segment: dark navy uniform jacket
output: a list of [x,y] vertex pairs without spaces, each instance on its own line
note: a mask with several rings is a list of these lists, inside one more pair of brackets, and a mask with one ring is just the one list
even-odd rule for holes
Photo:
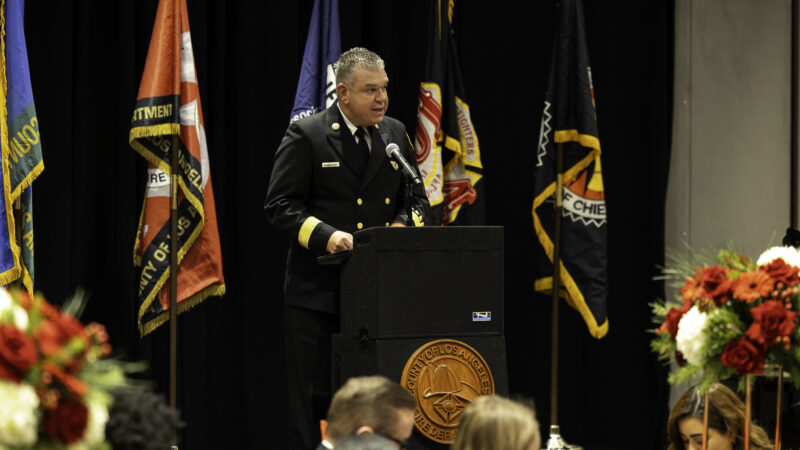
[[[381,123],[370,128],[372,148],[365,168],[360,151],[337,106],[333,105],[324,111],[290,124],[276,153],[264,209],[269,222],[292,237],[287,259],[284,300],[288,304],[304,308],[335,313],[339,313],[339,270],[337,265],[318,265],[315,258],[326,253],[327,241],[336,230],[352,233],[360,229],[379,226],[387,226],[397,221],[406,223],[405,190],[401,169],[387,157],[385,150],[387,143],[397,144],[407,162],[418,171],[415,156],[404,126],[401,122],[386,116]],[[414,191],[415,205],[421,205],[423,211],[430,207],[423,188],[420,184]]]

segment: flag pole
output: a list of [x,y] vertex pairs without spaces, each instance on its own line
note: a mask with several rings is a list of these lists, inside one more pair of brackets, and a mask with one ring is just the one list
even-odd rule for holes
[[550,435],[545,449],[552,450],[559,450],[568,448],[561,436],[558,421],[558,393],[559,315],[560,257],[560,235],[563,194],[562,196],[563,182],[562,176],[563,170],[563,143],[558,143],[556,153],[556,178],[553,237],[553,266],[552,289],[552,309],[551,362]]
[[178,258],[177,225],[178,218],[177,203],[178,179],[177,175],[178,171],[178,134],[172,134],[171,169],[171,199],[170,222],[170,301],[169,315],[170,329],[169,337],[170,341],[169,347],[170,349],[170,361],[169,365],[170,377],[169,387],[170,407],[177,409],[177,287]]
[[551,425],[558,425],[558,363],[559,319],[560,251],[560,233],[562,202],[562,196],[563,182],[562,178],[563,166],[563,143],[557,143],[557,150],[556,161],[557,167],[555,201],[554,219],[553,260],[552,305],[551,370]]
[[[563,171],[563,143],[559,142],[556,146],[556,184],[553,233],[553,268],[552,291],[552,321],[551,340],[551,397],[550,401],[551,415],[551,428],[558,425],[558,350],[559,328],[559,296],[560,274],[560,235],[563,195],[563,181],[562,177]],[[560,2],[556,0],[556,10],[560,9]]]

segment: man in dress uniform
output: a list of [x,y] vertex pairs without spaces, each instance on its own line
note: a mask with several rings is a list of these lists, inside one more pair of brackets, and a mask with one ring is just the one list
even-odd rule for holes
[[[376,226],[402,226],[412,223],[419,224],[419,217],[407,218],[405,186],[399,165],[387,156],[385,150],[389,143],[397,144],[404,158],[419,174],[413,149],[402,123],[385,115],[388,105],[388,80],[382,58],[365,48],[354,48],[341,54],[336,64],[337,103],[324,111],[290,124],[276,153],[264,209],[269,222],[290,235],[292,241],[288,252],[284,287],[285,312],[284,317],[292,447],[310,449],[320,440],[319,421],[324,418],[330,399],[330,372],[331,334],[339,330],[339,270],[337,265],[319,265],[315,259],[321,255],[353,249],[353,231]],[[423,186],[419,184],[414,189],[413,207],[423,213],[430,210]]]

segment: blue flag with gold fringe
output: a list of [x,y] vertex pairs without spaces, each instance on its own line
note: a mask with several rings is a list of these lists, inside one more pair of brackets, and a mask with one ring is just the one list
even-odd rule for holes
[[[24,0],[6,0],[2,13],[6,33],[2,40],[2,61],[5,77],[2,81],[2,100],[5,117],[0,134],[2,145],[2,166],[3,198],[0,204],[4,210],[0,212],[0,229],[2,233],[0,245],[0,283],[6,284],[20,277],[28,291],[33,292],[34,267],[33,263],[34,247],[33,232],[32,183],[44,169],[38,123],[31,86],[24,29]],[[18,201],[19,216],[15,218],[12,207]]]
[[298,83],[295,100],[290,116],[290,122],[312,115],[331,106],[336,100],[336,85],[334,64],[341,52],[341,43],[337,0],[315,0],[304,52],[300,77]]
[[601,338],[608,332],[608,320],[606,314],[607,288],[607,219],[600,159],[601,149],[598,135],[591,70],[585,36],[582,5],[580,0],[562,0],[560,6],[560,19],[557,30],[548,87],[545,97],[534,176],[534,199],[532,213],[536,235],[544,251],[539,257],[535,290],[548,294],[552,292],[554,246],[553,237],[555,196],[557,183],[556,153],[558,145],[562,145],[563,165],[562,205],[559,276],[560,280],[560,296],[582,315],[592,337]]

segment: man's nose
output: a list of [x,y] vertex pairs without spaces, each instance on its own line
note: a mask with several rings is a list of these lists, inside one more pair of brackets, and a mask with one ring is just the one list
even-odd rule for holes
[[376,97],[376,101],[380,102],[384,102],[388,97],[386,89],[379,89]]

